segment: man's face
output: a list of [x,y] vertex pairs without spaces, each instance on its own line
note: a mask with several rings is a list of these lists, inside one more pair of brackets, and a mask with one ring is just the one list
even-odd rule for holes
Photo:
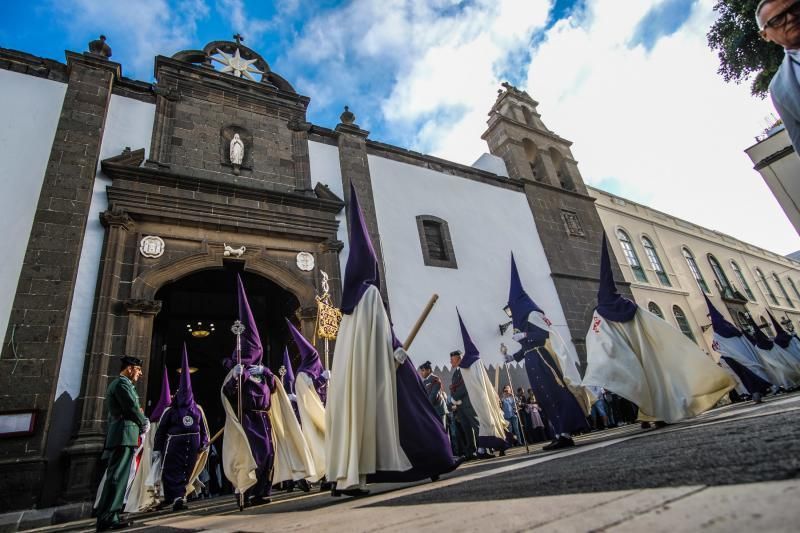
[[758,16],[758,23],[762,38],[775,43],[787,49],[800,49],[800,0],[775,0],[763,6]]
[[458,367],[461,361],[461,356],[459,355],[451,355],[450,358],[451,365],[453,368]]
[[424,379],[428,377],[431,374],[432,370],[430,369],[424,368],[420,368],[422,369],[419,369],[420,376]]
[[139,366],[128,366],[122,371],[123,375],[129,378],[132,382],[136,383],[142,374],[142,368]]

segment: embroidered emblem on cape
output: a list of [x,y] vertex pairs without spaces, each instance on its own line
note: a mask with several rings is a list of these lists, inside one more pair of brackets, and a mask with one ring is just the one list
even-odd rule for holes
[[592,329],[595,333],[599,333],[599,328],[602,321],[600,318],[595,318],[592,325]]
[[194,421],[192,417],[188,415],[187,415],[183,417],[182,421],[184,426],[186,427],[190,427],[193,423]]

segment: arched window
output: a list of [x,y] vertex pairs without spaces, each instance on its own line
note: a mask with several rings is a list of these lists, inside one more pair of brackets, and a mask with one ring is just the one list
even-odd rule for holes
[[729,298],[733,298],[733,290],[731,285],[719,262],[712,254],[708,254],[707,257],[709,263],[715,276],[721,292],[722,296]]
[[656,303],[652,301],[648,303],[648,311],[649,311],[657,316],[662,319],[665,319],[663,313],[659,307]]
[[457,265],[448,225],[446,221],[437,217],[429,215],[419,215],[416,218],[422,251],[424,265],[431,266],[449,268],[457,268]]
[[531,112],[527,107],[528,106],[522,106],[522,111],[524,118],[525,121],[528,126],[535,126],[535,124],[532,113]]
[[747,329],[750,324],[748,317],[743,311],[739,311],[736,316],[739,325],[739,329],[743,331],[747,330]]
[[527,138],[522,141],[523,148],[531,169],[534,179],[540,182],[547,182],[548,180],[547,172],[543,162],[541,154],[534,142]]
[[772,273],[772,277],[782,294],[786,301],[789,307],[794,308],[794,304],[790,298],[789,295],[783,285],[776,273]]
[[673,307],[673,314],[677,324],[681,332],[691,340],[696,343],[696,340],[691,330],[691,328],[685,314],[679,306],[675,305]]
[[792,279],[787,277],[787,281],[788,281],[794,293],[798,300],[800,300],[800,293]]
[[689,249],[683,246],[682,251],[692,275],[703,292],[711,294],[708,286],[701,273],[693,255]]
[[[731,260],[730,263],[732,269],[739,283],[742,287],[746,294],[749,300],[755,302],[756,300],[753,293],[750,288],[741,270],[738,265],[735,261]],[[800,293],[798,297],[800,300]]]
[[621,229],[617,229],[617,236],[620,242],[623,252],[630,267],[633,272],[636,279],[643,282],[647,282],[647,278],[636,253],[631,240],[626,232]]
[[762,284],[764,292],[765,292],[771,302],[775,305],[779,305],[778,301],[769,284],[768,283],[766,278],[763,273],[760,269],[756,268],[755,270],[758,282]]
[[[652,268],[656,273],[661,283],[666,286],[671,286],[668,275],[666,273],[661,262],[654,245],[648,237],[642,236],[642,242],[644,249]],[[663,315],[660,315],[663,319]]]
[[549,151],[551,159],[557,175],[561,187],[572,192],[576,189],[573,178],[564,158],[560,151],[553,147],[551,147]]

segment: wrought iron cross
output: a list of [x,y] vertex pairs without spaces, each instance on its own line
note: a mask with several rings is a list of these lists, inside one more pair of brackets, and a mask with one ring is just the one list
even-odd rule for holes
[[241,41],[243,41],[245,40],[243,36],[239,33],[237,33],[233,35],[234,40],[236,41],[237,45],[241,45]]

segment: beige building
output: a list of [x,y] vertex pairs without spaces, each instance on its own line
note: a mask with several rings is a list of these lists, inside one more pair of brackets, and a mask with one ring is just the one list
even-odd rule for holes
[[795,228],[800,234],[800,159],[792,147],[788,134],[781,122],[757,137],[757,143],[745,150],[754,165],[754,169],[759,172]]
[[723,314],[727,314],[739,328],[747,322],[748,314],[770,336],[775,335],[767,310],[788,329],[797,327],[800,316],[800,263],[725,235],[598,189],[590,188],[590,193],[597,198],[596,204],[603,224],[624,276],[638,304],[661,316],[694,340],[707,352],[711,353],[711,334],[703,292]]

